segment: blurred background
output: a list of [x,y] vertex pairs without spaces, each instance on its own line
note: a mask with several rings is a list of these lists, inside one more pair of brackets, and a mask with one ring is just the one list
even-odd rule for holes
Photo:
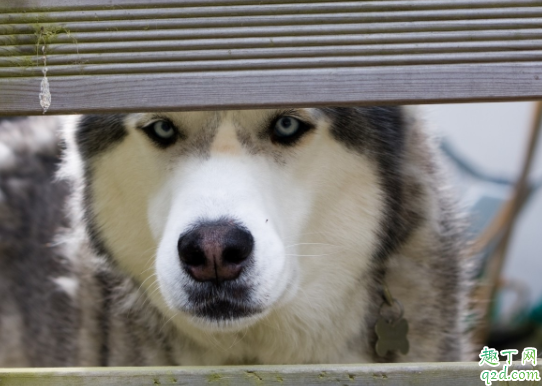
[[[472,218],[471,237],[476,238],[489,223],[513,192],[514,184],[520,175],[529,141],[536,102],[515,103],[454,104],[421,106],[429,125],[441,139],[457,180],[457,187],[461,194],[464,206],[468,208]],[[487,333],[482,334],[485,344],[496,349],[535,347],[542,353],[542,187],[542,138],[539,137],[529,177],[532,190],[517,216],[506,252],[495,304],[491,311]]]

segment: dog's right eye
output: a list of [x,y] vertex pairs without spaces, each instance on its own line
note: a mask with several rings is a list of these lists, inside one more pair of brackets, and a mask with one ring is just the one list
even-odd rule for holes
[[143,128],[143,131],[158,145],[162,147],[166,147],[172,145],[177,140],[178,136],[178,132],[171,122],[164,120],[160,120],[154,122]]

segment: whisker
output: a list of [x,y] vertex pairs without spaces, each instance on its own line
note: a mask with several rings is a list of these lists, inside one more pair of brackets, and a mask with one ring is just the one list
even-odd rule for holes
[[236,338],[232,344],[228,347],[228,350],[231,350],[233,347],[244,339],[248,332],[248,327],[245,327],[244,330],[244,334],[240,337],[236,337]]
[[304,257],[318,257],[335,255],[339,252],[335,253],[321,254],[285,254],[285,256],[289,256]]
[[162,326],[159,331],[158,333],[160,336],[163,330],[176,315],[174,313],[169,319],[162,324]]
[[298,244],[293,244],[285,246],[285,248],[289,248],[302,245],[317,245],[330,246],[340,248],[344,248],[342,247],[337,245],[325,243],[296,243]]

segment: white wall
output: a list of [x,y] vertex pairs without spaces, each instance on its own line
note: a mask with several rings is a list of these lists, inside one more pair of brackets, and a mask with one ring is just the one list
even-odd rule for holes
[[[446,137],[457,150],[468,160],[484,171],[498,176],[517,177],[522,164],[529,128],[533,113],[534,103],[485,103],[483,104],[463,104],[422,106],[430,123],[439,134]],[[531,301],[542,301],[542,189],[540,189],[526,207],[519,220],[509,251],[504,270],[505,278],[524,280],[531,290]],[[539,180],[542,178],[542,139],[538,145],[532,177]]]

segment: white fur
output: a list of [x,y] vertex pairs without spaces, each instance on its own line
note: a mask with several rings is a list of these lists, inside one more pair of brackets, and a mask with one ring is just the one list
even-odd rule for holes
[[77,279],[72,277],[58,277],[53,279],[53,280],[58,287],[72,298],[76,298],[77,292],[79,287],[79,283]]
[[0,143],[0,170],[7,170],[12,169],[16,162],[16,158],[15,155],[11,149],[6,145],[4,143]]

